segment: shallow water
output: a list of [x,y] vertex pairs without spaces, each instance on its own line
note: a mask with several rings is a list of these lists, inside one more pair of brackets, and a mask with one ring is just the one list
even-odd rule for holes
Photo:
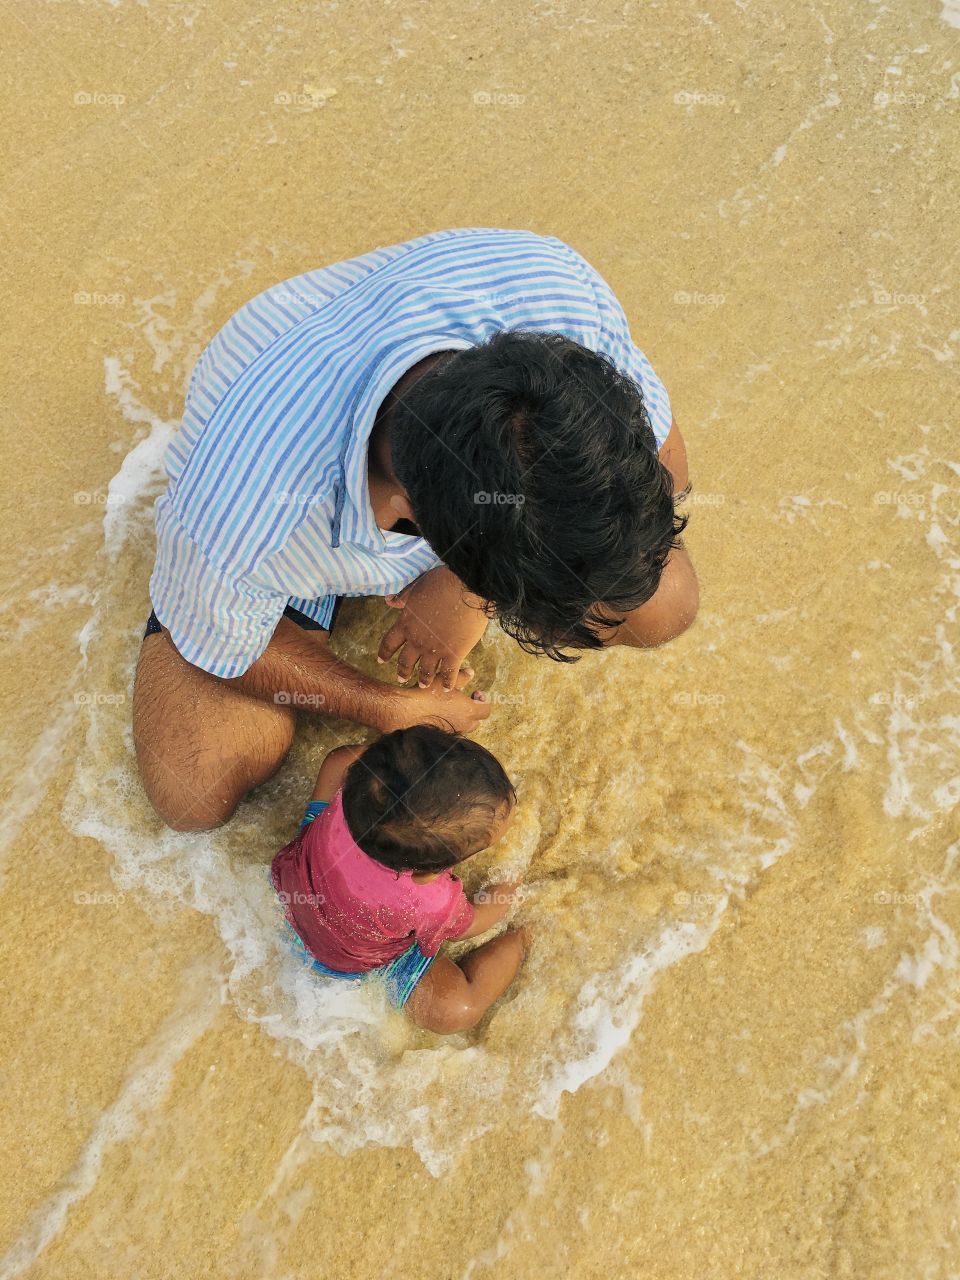
[[[501,32],[503,14],[480,6],[463,17],[415,6],[317,12],[127,4],[5,18],[20,85],[4,92],[16,163],[3,215],[18,250],[6,289],[7,467],[21,482],[2,529],[4,1002],[6,1174],[0,1179],[0,1276],[352,1276],[948,1277],[960,1275],[957,1187],[960,703],[955,652],[960,585],[953,136],[960,81],[955,34],[939,3],[778,11],[750,1],[727,10],[530,7]],[[293,829],[322,754],[357,730],[305,721],[287,765],[220,833],[186,837],[161,830],[134,774],[128,712],[152,555],[152,506],[189,372],[201,347],[242,301],[278,279],[436,226],[525,225],[568,239],[607,275],[670,392],[691,453],[690,541],[704,596],[696,628],[660,653],[595,655],[567,670],[525,655],[493,629],[477,654],[478,681],[498,704],[481,734],[517,782],[522,807],[506,841],[466,881],[523,870],[534,947],[517,986],[475,1034],[445,1041],[414,1031],[375,994],[317,980],[286,949],[262,869]],[[335,643],[373,666],[383,607],[360,601],[345,608]]]

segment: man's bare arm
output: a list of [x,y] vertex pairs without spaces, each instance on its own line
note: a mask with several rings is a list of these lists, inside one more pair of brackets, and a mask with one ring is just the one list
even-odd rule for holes
[[[696,616],[699,605],[699,588],[694,568],[686,549],[681,547],[673,550],[668,557],[657,591],[651,599],[628,615],[623,624],[604,638],[607,646],[621,644],[634,647],[656,647],[674,639],[689,627]],[[675,494],[681,493],[689,484],[689,469],[685,444],[675,420],[659,453],[660,459],[673,476]]]
[[489,713],[489,705],[457,691],[406,689],[385,684],[367,676],[335,656],[319,633],[306,632],[286,617],[281,619],[266,650],[243,675],[224,682],[253,697],[368,725],[385,732],[432,718],[448,719],[460,732],[468,732]]
[[686,488],[689,482],[689,470],[686,446],[675,419],[671,423],[671,428],[658,455],[663,464],[670,472],[674,481],[674,493],[679,494]]

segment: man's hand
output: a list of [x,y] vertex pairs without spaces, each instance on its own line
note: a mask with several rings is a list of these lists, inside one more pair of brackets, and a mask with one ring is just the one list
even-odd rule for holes
[[477,691],[469,695],[461,691],[461,686],[466,684],[472,673],[460,672],[457,677],[455,690],[448,692],[436,681],[430,689],[409,688],[387,690],[393,696],[387,700],[387,709],[377,723],[382,733],[422,723],[435,724],[461,734],[470,734],[491,712],[491,703],[482,692]]
[[468,593],[458,578],[443,565],[425,574],[399,594],[388,598],[388,603],[400,611],[398,619],[382,638],[377,661],[385,662],[398,653],[397,671],[400,682],[408,681],[419,664],[419,686],[423,689],[430,688],[436,678],[446,690],[454,690],[464,660],[482,636],[489,620],[482,608],[482,602]]
[[384,733],[424,722],[437,723],[461,733],[471,733],[490,713],[491,705],[479,690],[470,695],[460,691],[473,675],[458,671],[453,692],[445,690],[438,682],[430,689],[402,688],[374,680],[337,658],[329,648],[325,632],[304,631],[288,618],[281,618],[266,650],[242,676],[226,681],[231,687],[262,700],[366,724]]

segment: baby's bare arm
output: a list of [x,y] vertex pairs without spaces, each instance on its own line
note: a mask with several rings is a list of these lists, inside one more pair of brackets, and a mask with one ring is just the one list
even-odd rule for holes
[[366,748],[365,744],[349,744],[334,749],[328,753],[321,764],[311,801],[331,802],[342,785],[345,774],[350,765],[363,754]]
[[474,919],[469,929],[459,936],[458,940],[473,938],[486,932],[506,916],[515,904],[516,893],[522,882],[518,880],[510,882],[503,882],[489,886],[474,896],[472,901],[474,908]]

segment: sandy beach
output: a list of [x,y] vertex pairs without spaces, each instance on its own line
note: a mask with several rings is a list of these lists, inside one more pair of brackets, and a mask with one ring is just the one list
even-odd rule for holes
[[[667,1280],[955,1280],[960,1273],[960,817],[960,690],[956,658],[960,560],[956,248],[960,16],[952,3],[633,5],[238,4],[97,2],[14,6],[3,13],[3,114],[10,158],[3,190],[6,507],[0,526],[3,740],[0,1277],[67,1280],[458,1280],[620,1277]],[[323,754],[357,730],[305,716],[288,763],[216,833],[167,832],[145,801],[133,759],[130,704],[154,552],[153,507],[192,367],[204,345],[244,302],[280,279],[430,231],[454,226],[526,227],[574,245],[617,290],[636,340],[667,385],[692,463],[687,535],[703,593],[696,626],[661,651],[591,654],[569,669],[525,654],[494,626],[476,653],[477,682],[497,704],[478,735],[516,779],[521,806],[506,842],[470,865],[468,891],[498,872],[524,871],[533,948],[518,983],[475,1032],[445,1040],[417,1030],[370,990],[331,993],[286,948],[264,868],[291,835]],[[372,673],[386,609],[372,600],[347,602],[333,644]]]

